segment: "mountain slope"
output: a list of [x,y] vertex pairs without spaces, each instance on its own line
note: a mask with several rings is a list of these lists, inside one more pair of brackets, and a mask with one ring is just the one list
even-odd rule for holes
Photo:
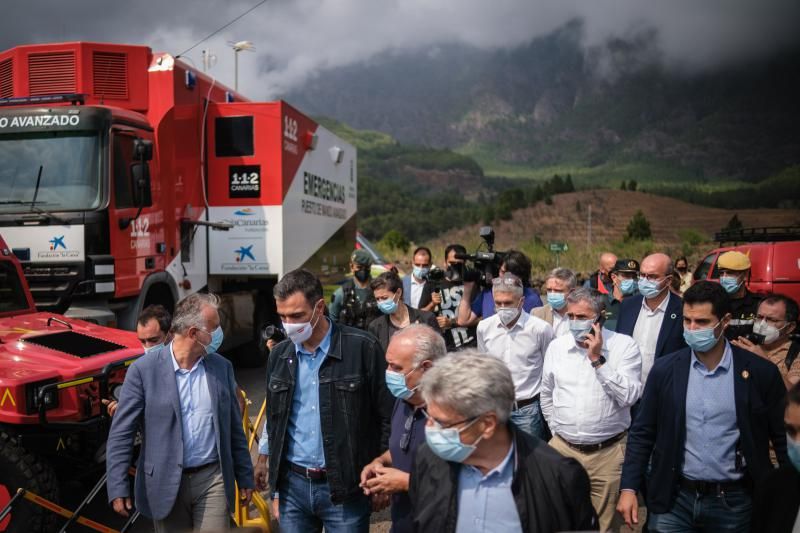
[[387,132],[402,143],[450,148],[474,157],[490,175],[549,176],[560,169],[571,169],[578,178],[610,184],[621,175],[643,182],[651,180],[710,183],[735,180],[757,181],[800,162],[800,71],[797,67],[800,51],[756,65],[692,75],[679,75],[656,66],[658,53],[647,36],[631,42],[616,41],[585,54],[579,46],[581,27],[576,22],[553,34],[513,50],[486,51],[460,46],[447,46],[410,53],[388,54],[365,63],[326,72],[303,89],[284,96],[311,113],[335,117],[355,128]]

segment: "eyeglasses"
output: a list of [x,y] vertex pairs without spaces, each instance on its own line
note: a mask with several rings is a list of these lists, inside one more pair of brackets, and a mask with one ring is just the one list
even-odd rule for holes
[[649,274],[639,273],[638,275],[638,279],[643,280],[641,279],[646,279],[652,282],[658,282],[667,277],[668,276],[661,276],[657,274]]
[[501,285],[518,287],[522,287],[522,281],[518,278],[507,274],[501,277],[496,277],[492,279],[492,285],[495,286]]
[[420,408],[423,414],[429,421],[433,422],[434,426],[440,429],[445,429],[453,427],[458,425],[476,420],[479,416],[467,418],[454,422],[448,424],[444,424],[437,420],[428,413],[426,409]]
[[[754,317],[756,321],[760,321],[762,320],[769,324],[774,326],[777,327],[777,324],[788,322],[786,320],[776,319],[770,318],[763,315],[758,314]],[[783,329],[781,328],[783,327],[779,328],[777,329]]]

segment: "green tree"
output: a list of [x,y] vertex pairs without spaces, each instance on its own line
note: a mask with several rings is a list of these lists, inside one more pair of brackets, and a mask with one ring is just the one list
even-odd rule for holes
[[571,174],[567,174],[567,177],[566,177],[564,186],[565,192],[574,192],[575,188],[572,179]]
[[728,222],[726,227],[722,231],[737,231],[743,229],[743,225],[739,218],[738,219],[738,214],[734,214]]
[[404,255],[407,253],[410,246],[410,243],[407,237],[399,231],[395,229],[391,229],[385,233],[381,241],[382,244],[389,248],[401,251]]
[[628,186],[628,190],[632,191],[636,191],[638,186],[637,181],[632,179],[632,180],[629,181]]
[[638,210],[631,219],[627,227],[627,232],[625,238],[625,242],[634,241],[641,241],[649,239],[652,237],[651,227],[649,222],[641,210]]
[[624,179],[621,183],[620,188],[620,190],[625,191],[627,191],[627,187],[626,182]]

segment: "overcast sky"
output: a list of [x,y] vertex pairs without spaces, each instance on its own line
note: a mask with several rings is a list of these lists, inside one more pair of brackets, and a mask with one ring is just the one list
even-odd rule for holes
[[[256,100],[276,96],[302,84],[320,70],[357,63],[384,52],[431,48],[439,44],[463,43],[483,48],[512,47],[553,31],[573,19],[582,19],[584,31],[582,44],[589,49],[612,38],[653,33],[662,61],[671,68],[690,71],[760,59],[798,43],[800,36],[800,0],[270,0],[186,55],[200,67],[202,49],[209,48],[217,57],[217,64],[209,71],[223,82],[233,86],[233,52],[227,43],[250,39],[257,50],[240,54],[240,90]],[[0,50],[25,43],[91,40],[144,44],[176,55],[260,1],[256,0],[4,0],[0,31]]]

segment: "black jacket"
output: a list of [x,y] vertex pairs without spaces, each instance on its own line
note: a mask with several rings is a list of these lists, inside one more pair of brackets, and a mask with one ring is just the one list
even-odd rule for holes
[[[657,339],[655,354],[656,358],[678,351],[687,346],[683,337],[683,330],[682,299],[674,294],[670,294],[660,330]],[[639,294],[625,299],[620,303],[618,319],[616,325],[616,332],[632,336],[642,306],[643,296]]]
[[[591,502],[589,478],[582,466],[573,459],[564,457],[548,446],[544,441],[516,430],[510,424],[515,445],[514,466],[514,476],[511,486],[523,531],[545,533],[574,530],[596,530],[597,518]],[[445,461],[434,454],[425,443],[418,450],[410,478],[409,495],[412,504],[414,530],[423,533],[433,532],[442,533],[455,533],[457,523],[458,481],[460,464]]]
[[769,532],[774,533],[791,533],[800,508],[800,474],[791,464],[772,471],[757,485],[753,501],[753,508],[751,522],[751,530],[755,533]]
[[[328,481],[333,503],[338,504],[362,492],[359,487],[361,470],[368,463],[387,449],[394,400],[385,384],[386,364],[383,351],[375,338],[366,332],[331,322],[332,331],[330,350],[319,370],[319,393],[321,426]],[[294,344],[287,340],[277,345],[270,354],[267,367],[267,399],[266,420],[270,445],[269,470],[269,484],[272,494],[278,490],[280,477],[287,471],[285,459],[288,424],[294,393],[298,361]]]
[[[368,331],[377,338],[384,352],[388,347],[392,331],[390,327],[390,316],[383,315],[370,322],[368,327]],[[437,332],[441,333],[435,316],[432,312],[422,311],[408,306],[409,320],[411,324],[418,323],[426,324],[434,328]]]
[[[646,482],[646,501],[648,512],[664,513],[670,510],[676,496],[683,463],[686,433],[686,398],[691,360],[691,350],[686,348],[673,354],[657,359],[646,383],[639,410],[629,433],[621,481],[621,489],[643,490],[645,482],[645,471],[650,463],[651,471]],[[749,480],[757,482],[772,470],[769,447],[771,441],[781,465],[787,463],[785,433],[783,421],[785,386],[776,366],[767,360],[732,345],[733,371],[736,417],[740,435],[740,447],[747,466],[746,473]]]

